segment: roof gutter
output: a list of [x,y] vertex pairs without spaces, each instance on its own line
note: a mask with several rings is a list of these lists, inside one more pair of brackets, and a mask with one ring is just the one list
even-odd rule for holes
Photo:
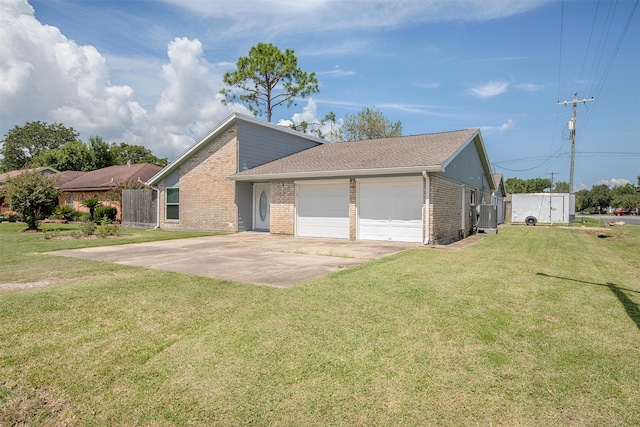
[[306,178],[331,178],[359,176],[389,175],[398,174],[407,174],[427,172],[434,173],[445,171],[441,165],[398,167],[384,168],[351,169],[349,170],[289,172],[264,174],[237,174],[228,176],[228,179],[235,181],[247,182],[258,181],[283,180]]

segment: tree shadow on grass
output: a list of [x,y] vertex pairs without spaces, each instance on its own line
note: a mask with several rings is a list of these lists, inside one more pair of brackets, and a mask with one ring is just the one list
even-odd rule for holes
[[551,275],[538,272],[537,275],[547,277],[571,281],[599,286],[606,287],[617,297],[625,309],[628,315],[640,330],[640,307],[624,293],[626,292],[624,291],[633,293],[640,294],[640,291],[620,287],[612,283],[599,283],[580,280],[564,277]]

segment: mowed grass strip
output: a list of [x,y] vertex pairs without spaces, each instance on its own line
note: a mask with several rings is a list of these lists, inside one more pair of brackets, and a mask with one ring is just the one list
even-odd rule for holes
[[[0,424],[17,425],[602,425],[640,425],[640,228],[629,226],[595,229],[513,226],[460,251],[415,249],[285,289],[270,288],[85,260],[66,260],[62,269],[60,258],[36,253],[61,244],[40,237],[3,259],[0,272],[18,282],[57,279],[47,287],[0,292]],[[16,238],[14,229],[0,228],[2,242]]]

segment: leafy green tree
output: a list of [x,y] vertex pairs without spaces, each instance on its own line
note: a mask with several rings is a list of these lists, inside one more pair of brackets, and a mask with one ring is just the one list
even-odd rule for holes
[[297,125],[292,123],[291,128],[304,133],[315,135],[321,138],[334,142],[338,142],[342,141],[342,131],[336,120],[336,116],[334,112],[329,112],[320,122],[311,122],[311,123],[304,121]]
[[89,149],[82,141],[76,140],[67,143],[55,149],[48,149],[43,151],[38,155],[33,158],[33,166],[49,166],[61,171],[73,170],[74,171],[84,171],[91,170],[91,154]]
[[510,177],[505,180],[505,190],[510,194],[519,194],[526,193],[526,186],[524,180],[514,177]]
[[588,210],[592,207],[590,197],[590,191],[586,189],[582,189],[575,193],[575,207],[576,211],[584,211]]
[[111,166],[113,165],[113,154],[111,150],[111,146],[99,136],[91,136],[89,140],[90,166],[90,170],[95,170]]
[[555,185],[554,192],[559,193],[569,193],[570,191],[569,183],[561,181],[559,181],[555,183]]
[[90,220],[94,221],[94,215],[95,209],[99,206],[101,206],[101,203],[98,197],[93,197],[88,199],[82,200],[80,204],[85,207],[89,209]]
[[637,194],[636,188],[633,184],[629,183],[629,184],[614,187],[611,192],[612,194],[612,198],[611,203],[613,207],[621,207],[627,209],[632,209],[640,205],[640,195]]
[[132,145],[122,142],[119,144],[112,143],[110,149],[113,162],[113,165],[123,165],[129,162],[132,164],[143,163],[147,163],[156,165],[162,167],[166,166],[168,162],[167,158],[159,158],[154,155],[151,150],[139,145]]
[[290,106],[295,103],[296,98],[304,98],[319,91],[318,82],[314,73],[308,73],[300,69],[297,64],[297,59],[293,50],[287,49],[283,52],[272,44],[259,43],[251,48],[247,57],[240,57],[237,62],[235,71],[225,73],[222,80],[230,88],[224,88],[219,92],[224,95],[223,104],[238,102],[245,104],[254,115],[259,116],[267,115],[267,121],[271,122],[272,112],[275,107],[282,105]]
[[32,160],[45,150],[52,149],[56,149],[69,142],[76,141],[79,135],[73,128],[66,127],[59,123],[49,124],[38,121],[24,123],[26,124],[22,126],[14,126],[5,136],[0,152],[2,159],[0,159],[0,171],[5,172],[27,168],[32,165]]
[[55,187],[55,178],[48,177],[39,173],[23,173],[14,178],[7,181],[5,185],[5,193],[10,205],[12,209],[21,214],[23,220],[27,223],[28,229],[34,230],[38,229],[38,223],[41,213],[52,209],[57,205],[60,193]]
[[352,141],[393,137],[402,136],[402,125],[400,121],[393,123],[379,110],[375,108],[364,107],[360,112],[352,115],[347,114],[342,125],[343,137],[345,141]]
[[611,206],[612,198],[612,191],[607,184],[601,184],[592,187],[590,191],[590,197],[591,207],[594,208],[601,207],[599,208],[604,209]]
[[508,178],[505,182],[505,188],[507,192],[511,194],[532,193],[538,193],[542,192],[546,189],[550,188],[551,183],[550,179],[544,178],[535,178],[524,180],[517,178]]

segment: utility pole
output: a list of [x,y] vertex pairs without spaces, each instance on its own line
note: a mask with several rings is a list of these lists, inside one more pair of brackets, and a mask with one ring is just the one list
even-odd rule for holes
[[568,122],[568,128],[571,134],[571,142],[572,140],[571,149],[569,193],[570,195],[570,212],[574,212],[569,214],[569,225],[571,225],[575,219],[575,209],[574,186],[574,174],[575,152],[576,132],[577,104],[580,103],[587,104],[585,103],[594,101],[594,98],[578,100],[576,92],[573,101],[569,101],[557,102],[557,105],[562,105],[573,104],[573,112],[571,121]]
[[550,184],[550,193],[553,193],[554,183],[554,175],[558,174],[558,172],[552,172],[547,174],[551,175]]

